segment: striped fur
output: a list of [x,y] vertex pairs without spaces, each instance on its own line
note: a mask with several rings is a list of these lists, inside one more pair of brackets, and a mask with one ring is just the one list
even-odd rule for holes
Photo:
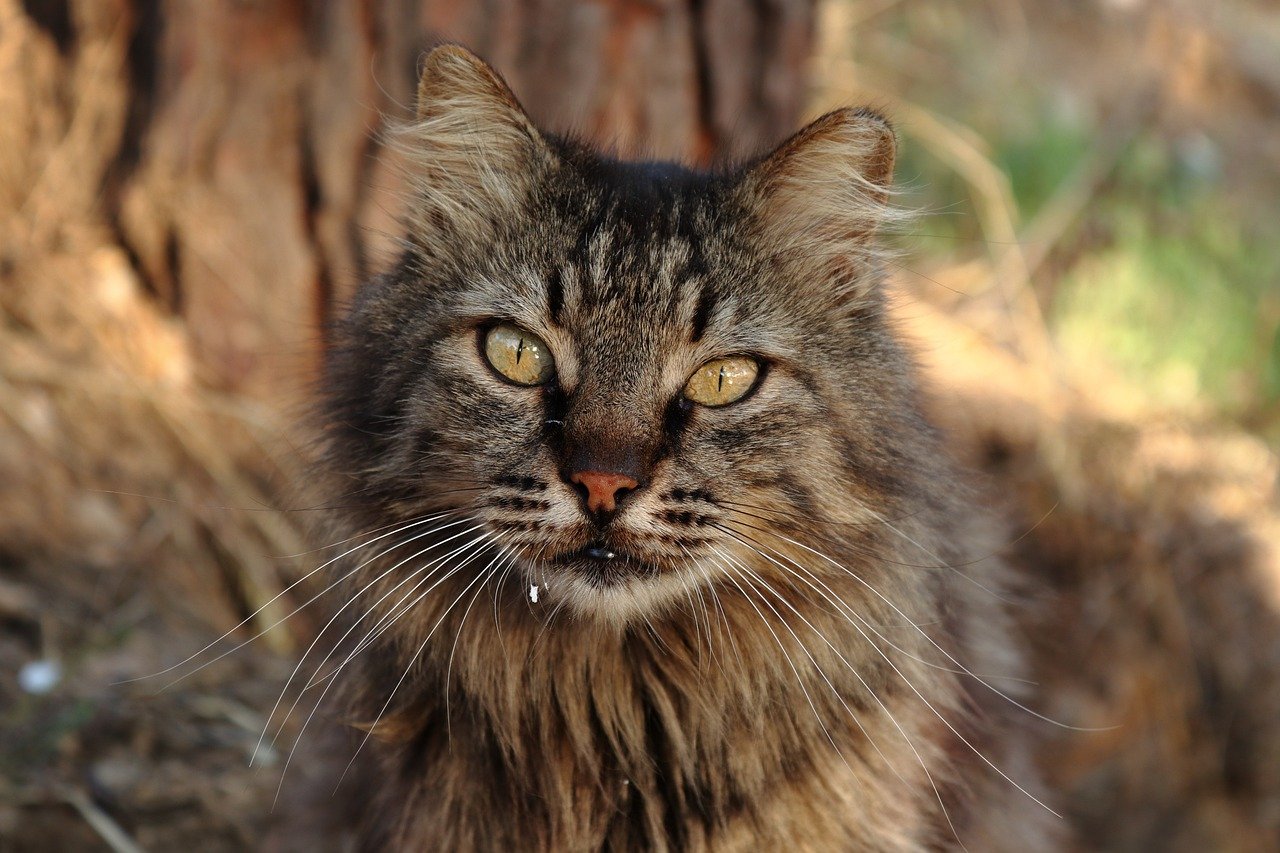
[[[800,850],[1047,849],[1051,835],[1024,738],[1030,715],[1001,694],[1025,674],[1007,610],[1010,581],[994,553],[997,533],[952,470],[935,432],[923,419],[913,366],[885,318],[876,230],[888,215],[894,139],[887,121],[871,112],[841,111],[823,117],[767,156],[733,171],[709,175],[662,163],[621,163],[534,128],[493,70],[451,45],[426,59],[419,117],[395,136],[411,163],[409,247],[394,270],[364,287],[344,325],[326,380],[329,454],[336,528],[351,534],[447,511],[488,536],[468,558],[457,554],[437,566],[438,588],[397,611],[408,575],[451,546],[439,531],[440,548],[397,565],[423,545],[402,546],[360,568],[347,592],[355,638],[382,616],[399,618],[344,671],[350,721],[373,735],[359,755],[364,781],[345,796],[359,800],[361,849],[548,850]],[[477,336],[492,321],[516,322],[549,344],[560,372],[554,386],[529,388],[501,382],[485,364]],[[564,472],[580,449],[642,469],[643,481],[602,533],[585,513]],[[716,410],[682,401],[681,386],[698,365],[724,354],[751,354],[764,364],[762,381],[743,401]],[[632,559],[599,565],[565,557],[602,536]]]

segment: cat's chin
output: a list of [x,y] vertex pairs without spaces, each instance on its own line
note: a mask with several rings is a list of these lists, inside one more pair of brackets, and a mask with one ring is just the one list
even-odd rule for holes
[[684,577],[681,568],[661,568],[635,555],[602,547],[588,546],[558,556],[528,574],[533,579],[527,592],[532,606],[554,608],[562,606],[574,615],[622,628],[659,617],[681,601],[692,581]]
[[547,606],[555,607],[562,601],[569,612],[578,617],[588,619],[621,629],[658,619],[678,604],[685,588],[676,578],[670,576],[638,578],[634,577],[607,585],[595,584],[570,574],[551,583],[542,600]]

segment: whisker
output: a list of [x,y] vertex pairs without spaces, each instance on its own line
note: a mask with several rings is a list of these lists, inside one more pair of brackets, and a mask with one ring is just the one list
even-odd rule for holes
[[[1032,716],[1066,730],[1082,732],[1114,731],[1118,726],[1102,727],[1078,727],[1055,720],[1037,712],[1000,690],[957,660],[920,627],[915,625],[919,634],[957,667],[960,673],[967,675],[1009,703]],[[908,617],[891,601],[856,573],[834,561],[830,557],[786,536],[776,532],[772,534],[817,556],[843,571],[874,594],[906,619]],[[877,632],[871,625],[860,619],[870,629],[888,644],[904,654],[910,655]],[[803,569],[799,564],[782,554],[774,552],[798,567]]]
[[685,547],[681,546],[691,565],[698,569],[712,597],[713,603],[718,610],[737,663],[740,669],[743,665],[742,658],[727,615],[721,601],[710,573],[702,563],[696,560]]
[[[468,616],[484,586],[479,586],[476,590],[462,615],[449,655],[443,689],[445,694],[446,724],[447,739],[452,749],[450,689],[452,666],[458,643],[460,639]],[[501,570],[506,567],[509,555],[502,547],[482,572],[488,572],[488,577],[492,578]],[[492,536],[489,541],[492,545]]]
[[[812,624],[803,614],[742,561],[722,552],[722,556],[733,562],[743,572],[758,583],[792,611],[841,660],[868,693],[878,704],[902,735],[908,746],[916,751],[909,738],[888,709],[858,671],[830,641],[827,637]],[[904,785],[908,784],[903,776],[897,771],[872,738],[855,713],[848,706],[844,699],[810,654],[811,660],[818,671],[852,719],[881,757]],[[918,752],[916,752],[926,776],[930,776]],[[786,628],[791,631],[781,616],[774,611]],[[792,636],[799,642],[793,631]]]
[[[962,743],[970,750],[981,760],[1008,782],[1030,799],[1039,805],[1052,815],[1061,819],[1063,816],[1056,812],[1028,791],[1021,785],[1015,781],[989,759],[955,728],[949,720],[937,710],[934,706],[905,675],[886,653],[870,640],[861,627],[854,622],[849,623],[866,639],[871,647],[875,649],[890,667],[897,673],[904,683],[925,705],[958,739]],[[893,607],[894,607],[887,599],[883,599]],[[849,573],[856,578],[858,576]],[[806,550],[813,550],[806,547]],[[794,544],[800,545],[799,542]],[[905,614],[901,614],[905,617]]]
[[[227,632],[184,660],[156,673],[120,682],[125,683],[156,677],[172,671],[188,663],[249,622],[266,608],[300,584],[335,562],[361,549],[389,536],[404,532],[411,528],[453,513],[458,510],[449,510],[401,527],[351,549],[327,561],[292,583]],[[166,690],[262,637],[304,609],[351,576],[364,565],[424,535],[430,535],[429,531],[393,545],[341,577],[289,613],[248,639],[168,683],[159,692]]]
[[646,614],[642,617],[647,630],[650,635],[668,655],[673,652],[670,647],[656,629],[648,615]]
[[[834,606],[846,620],[849,618],[841,608],[849,611],[866,627],[873,630],[879,638],[892,648],[910,659],[930,668],[956,675],[974,674],[962,669],[956,669],[924,659],[901,647],[876,630],[876,626],[863,616],[852,611],[848,604],[817,576],[812,571],[778,552],[768,548],[757,539],[745,534],[741,534],[745,539],[786,559],[810,577],[819,583],[831,596],[823,595],[826,600]],[[881,625],[880,627],[910,627],[919,630],[925,626],[937,624],[937,622],[916,622],[908,619],[906,625],[892,626]],[[985,677],[1023,683],[1031,683],[1026,680],[1009,676],[989,675]],[[759,531],[770,532],[750,525],[743,525]],[[790,571],[786,566],[782,566],[774,563],[785,571]],[[852,570],[842,566],[844,571],[853,574]],[[729,529],[722,527],[718,528],[729,534]],[[768,559],[768,555],[760,554]]]
[[[946,568],[1003,603],[1012,605],[1016,603],[983,584],[944,559],[938,554],[917,541],[888,520],[881,516],[863,502],[853,498],[865,512],[878,519],[893,532],[926,554],[939,562],[938,568]],[[973,562],[977,563],[989,559],[989,555]]]
[[[756,613],[774,639],[796,678],[798,684],[810,707],[819,726],[836,752],[848,768],[853,772],[839,747],[830,733],[805,685],[804,680],[789,653],[763,613],[755,604],[752,598],[734,577],[735,571],[728,563],[721,563],[726,570],[725,576],[742,592],[743,597]],[[717,554],[723,557],[723,553],[716,550]],[[807,656],[808,651],[800,644]]]
[[[956,573],[998,599],[1008,604],[1014,603],[996,593],[967,575],[959,571],[958,567],[976,565],[989,559],[992,555],[960,564],[949,564],[938,558],[939,563],[914,563],[892,558],[885,554],[873,550],[855,541],[847,539],[838,539],[807,531],[815,538],[828,544],[840,546],[885,564],[915,569],[936,570],[946,569]],[[734,509],[734,515],[751,517],[767,523],[775,527],[779,526],[775,520]],[[768,533],[773,531],[738,519],[738,523],[750,529]],[[915,544],[913,540],[908,540],[910,544]]]
[[[273,809],[282,789],[288,769],[295,751],[302,741],[305,732],[328,692],[337,681],[337,675],[354,657],[362,647],[359,647],[348,655],[329,678],[329,680],[300,729],[282,769],[280,781],[277,787],[275,798],[273,801]],[[481,553],[481,551],[476,551],[471,555],[462,563],[457,566],[450,568],[445,575],[423,593],[418,596],[410,606],[405,608],[381,630],[384,631],[388,629],[401,616],[406,613],[424,597],[467,564],[477,553]],[[371,728],[367,731],[364,739],[361,743],[361,747],[367,741],[369,736],[377,725],[386,709],[385,705]],[[340,785],[347,772],[350,768],[355,759],[354,754],[338,783]],[[416,654],[410,663],[410,668],[417,656]],[[442,620],[448,612],[448,608],[441,617]],[[408,672],[406,668],[405,675],[401,677],[401,683]],[[418,655],[424,647],[425,649],[425,643],[419,650]],[[389,696],[388,703],[391,701]],[[453,608],[451,604],[449,609]],[[434,627],[431,632],[434,633]],[[477,578],[481,577],[477,574]],[[438,626],[439,622],[435,624]]]
[[700,585],[692,582],[687,582],[697,596],[697,602],[702,612],[702,618],[706,631],[708,655],[712,663],[719,666],[723,669],[723,665],[720,661],[714,647],[713,636],[712,616],[704,595],[704,591]]
[[[479,524],[431,547],[436,548],[460,536],[478,532],[482,534],[455,548],[446,554],[436,558],[409,573],[377,599],[358,620],[356,624],[377,611],[378,606],[403,585],[414,579],[419,578],[392,607],[381,615],[338,667],[338,672],[347,663],[380,637],[403,612],[413,606],[416,601],[406,604],[413,595],[435,575],[438,570],[434,568],[471,551],[463,562],[454,568],[462,568],[477,556],[487,539],[483,524]],[[340,637],[315,673],[304,687],[303,691],[309,690],[321,681],[332,677],[337,671],[320,677],[319,671],[338,649],[356,625],[353,625]],[[405,560],[372,581],[376,581],[409,560]],[[429,548],[414,554],[412,559],[429,552]]]
[[482,579],[484,575],[478,574],[449,605],[433,625],[428,634],[411,657],[403,673],[392,689],[374,721],[367,731],[345,768],[335,787],[335,791],[350,770],[359,754],[384,715],[393,700],[395,695],[440,625],[455,605],[470,588]]
[[[702,669],[704,665],[700,624],[689,583],[686,579],[681,576],[677,575],[685,597],[688,603],[690,616],[694,624],[695,636],[695,647],[697,651],[697,660],[698,668]],[[708,632],[708,650],[710,647],[710,637]]]
[[[770,507],[743,502],[733,501],[717,497],[713,503],[734,508],[744,508],[766,512],[811,526],[814,520],[812,516],[808,516],[795,512],[790,512],[774,507]],[[874,525],[852,521],[840,521],[824,518],[822,522],[823,526],[848,527],[859,529],[873,529]],[[895,521],[902,521],[909,520],[919,515],[922,510],[917,511],[896,517]],[[777,518],[769,518],[752,515],[762,521],[775,522]]]
[[[306,556],[324,551],[347,543],[359,538],[405,523],[404,521],[397,521],[387,524],[378,526],[362,533],[358,533],[325,545],[292,554],[278,555],[275,559],[291,559]],[[433,498],[455,493],[481,491],[482,487],[454,489],[433,492]],[[307,509],[328,511],[347,508],[347,507],[321,506]],[[436,509],[435,514],[440,515],[442,511]],[[460,507],[453,507],[450,511],[455,511]]]
[[[270,725],[281,705],[290,685],[297,676],[308,657],[322,637],[348,607],[352,605],[377,582],[409,562],[455,539],[481,529],[482,525],[476,525],[417,552],[378,574],[344,602],[321,629],[298,661],[284,685],[268,717],[261,736],[250,760],[251,765],[262,745]],[[400,587],[421,573],[457,554],[462,549],[455,549],[442,557],[437,559],[412,572],[381,596],[339,637],[329,652],[316,668],[317,676],[342,643],[365,617],[376,611],[378,605]],[[314,675],[301,690],[298,697],[285,715],[271,742],[274,746],[285,725],[296,709],[302,694],[318,683]],[[468,517],[432,531],[437,534],[442,529],[475,520]],[[470,543],[461,548],[469,547]]]
[[[949,569],[998,599],[1007,603],[1014,604],[958,569],[980,564],[993,557],[994,553],[960,563],[949,563],[900,531],[889,520],[867,507],[865,503],[854,498],[862,509],[872,515],[878,523],[886,526],[910,543],[938,561],[936,565],[923,565],[889,560],[882,556],[876,558],[893,564],[916,568],[939,569]],[[716,503],[731,507],[745,507],[779,515],[804,524],[812,524],[812,519],[773,508],[718,499]],[[1008,547],[1023,540],[1037,529],[1057,510],[1056,502],[1040,519],[1003,547]],[[836,522],[824,519],[824,526],[849,526],[870,530],[870,525],[860,525],[855,522]],[[770,524],[777,524],[776,519],[734,509],[739,513]],[[919,511],[894,518],[893,522],[907,521],[918,515]],[[832,543],[857,548],[857,544],[845,539]]]
[[[876,692],[870,687],[861,674],[829,640],[801,613],[782,596],[774,592],[775,597],[793,611],[831,650],[849,670],[878,705],[901,735],[905,743],[915,756],[931,787],[955,839],[962,849],[967,849],[960,838],[938,787],[921,754],[899,722]],[[832,685],[832,690],[876,751],[894,774],[905,786],[909,786],[906,780],[883,752],[839,694]],[[737,563],[747,572],[758,579],[765,588],[773,593],[773,589],[740,561]],[[753,548],[761,556],[766,556]],[[830,682],[823,673],[824,680]]]

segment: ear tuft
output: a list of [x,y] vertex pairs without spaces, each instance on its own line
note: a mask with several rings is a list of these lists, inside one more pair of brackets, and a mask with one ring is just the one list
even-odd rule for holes
[[850,131],[848,137],[848,143],[862,151],[862,171],[868,182],[882,191],[878,195],[884,203],[888,201],[889,191],[892,186],[897,146],[896,133],[887,117],[869,108],[854,110],[850,121],[846,121],[846,131]]
[[821,190],[837,192],[856,191],[883,204],[887,200],[892,181],[896,147],[895,135],[888,119],[869,109],[841,109],[820,117],[783,143],[754,170],[769,186],[766,191],[785,192],[790,189]]
[[485,234],[491,223],[503,220],[525,200],[542,168],[552,159],[549,147],[502,78],[482,60],[457,44],[437,47],[424,59],[418,90],[417,120],[391,131],[390,140],[409,164],[408,176],[415,195],[411,212],[416,241],[427,247],[449,243],[461,236]]
[[423,61],[419,80],[417,114],[419,121],[425,121],[445,110],[470,107],[479,110],[492,118],[501,118],[504,112],[513,113],[523,121],[527,121],[519,104],[511,90],[490,66],[470,51],[456,44],[446,44],[433,49]]
[[846,109],[828,113],[811,123],[750,169],[744,183],[749,194],[748,203],[755,211],[767,248],[785,263],[807,266],[803,274],[819,273],[821,279],[845,290],[866,283],[878,251],[872,235],[885,221],[899,216],[889,204],[897,141],[889,121],[874,111]]

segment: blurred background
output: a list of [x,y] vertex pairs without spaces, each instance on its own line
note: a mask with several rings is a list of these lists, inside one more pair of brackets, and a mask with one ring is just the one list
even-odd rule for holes
[[[904,249],[893,280],[895,311],[920,352],[938,417],[1009,523],[1007,554],[1035,592],[1022,608],[1047,715],[1097,732],[1046,727],[1042,761],[1082,850],[1274,850],[1280,848],[1280,565],[1275,444],[1280,430],[1280,13],[1269,0],[759,0],[365,0],[0,0],[0,727],[0,850],[254,850],[264,835],[295,720],[259,770],[246,766],[280,688],[318,623],[306,609],[251,645],[194,670],[276,623],[308,599],[287,586],[331,555],[307,540],[308,397],[331,320],[360,281],[390,263],[398,229],[400,166],[378,140],[385,122],[410,117],[417,60],[435,42],[458,39],[490,59],[544,126],[583,135],[612,151],[716,166],[761,151],[828,107],[868,103],[892,116],[901,134],[900,203],[920,213],[894,240]],[[171,667],[243,621],[227,642],[159,678],[127,682]]]

